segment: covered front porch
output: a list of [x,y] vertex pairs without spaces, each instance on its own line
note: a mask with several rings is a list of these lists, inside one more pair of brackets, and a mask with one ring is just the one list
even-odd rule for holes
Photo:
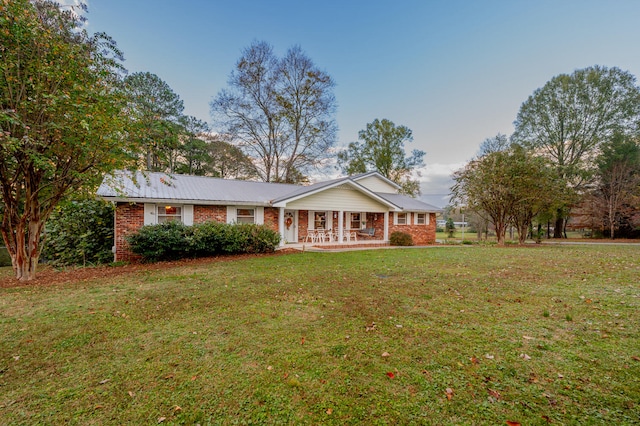
[[375,241],[382,243],[389,241],[389,224],[390,212],[401,211],[399,207],[368,189],[352,181],[337,180],[329,183],[302,188],[296,192],[273,202],[273,207],[278,208],[278,229],[281,235],[281,245],[293,243],[318,244],[336,244],[341,245],[359,243],[365,241]]
[[281,232],[281,239],[284,244],[294,244],[301,243],[318,245],[353,244],[369,242],[374,243],[387,242],[389,233],[389,212],[375,212],[328,210],[296,210],[282,209],[278,217],[282,219],[279,228]]

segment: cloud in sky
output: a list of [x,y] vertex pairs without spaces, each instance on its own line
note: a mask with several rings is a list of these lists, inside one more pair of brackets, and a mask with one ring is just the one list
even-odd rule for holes
[[452,173],[465,166],[465,162],[459,162],[446,164],[440,163],[427,164],[424,168],[420,169],[421,193],[420,199],[430,204],[440,207],[448,206],[451,196],[450,189],[453,184]]
[[86,10],[89,5],[87,0],[57,0],[62,10],[69,10],[75,15],[79,17],[84,17],[84,21],[81,26],[84,28],[88,27],[88,23]]

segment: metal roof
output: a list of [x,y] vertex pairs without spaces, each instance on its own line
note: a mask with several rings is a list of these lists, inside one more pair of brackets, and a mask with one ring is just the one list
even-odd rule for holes
[[408,196],[399,194],[381,193],[377,193],[377,195],[402,208],[402,210],[407,211],[422,212],[437,213],[442,212],[442,209]]
[[276,203],[300,198],[346,183],[368,194],[373,198],[378,198],[388,203],[390,207],[395,206],[407,211],[440,212],[441,209],[405,195],[373,192],[362,186],[351,177],[345,177],[317,183],[309,186],[223,179],[208,177],[150,172],[133,172],[119,171],[112,175],[105,177],[97,192],[98,196],[116,201],[153,202],[179,201],[183,203],[216,205],[223,204],[271,206]]
[[299,185],[220,179],[208,177],[150,172],[138,172],[134,174],[127,172],[119,171],[115,175],[106,177],[97,192],[98,196],[126,201],[165,201],[174,200],[199,202],[203,204],[235,203],[239,204],[270,205],[271,200],[299,189]]

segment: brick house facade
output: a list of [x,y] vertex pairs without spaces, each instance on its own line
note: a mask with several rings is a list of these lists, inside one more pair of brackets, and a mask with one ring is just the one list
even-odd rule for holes
[[98,191],[98,195],[116,204],[114,249],[116,261],[134,261],[139,258],[128,250],[126,237],[143,226],[170,220],[178,220],[188,225],[210,221],[226,223],[254,223],[263,225],[281,234],[281,245],[309,241],[320,233],[327,233],[333,244],[353,243],[355,239],[362,241],[387,243],[391,233],[398,231],[410,234],[415,245],[434,244],[436,237],[436,214],[440,209],[415,199],[396,193],[399,186],[374,172],[306,186],[227,180],[204,177],[150,173],[133,178],[124,172],[105,180]]

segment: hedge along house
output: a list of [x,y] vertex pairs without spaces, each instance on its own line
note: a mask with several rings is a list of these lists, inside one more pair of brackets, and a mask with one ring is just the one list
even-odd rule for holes
[[297,243],[309,243],[322,246],[366,244],[388,244],[391,232],[398,231],[410,234],[417,245],[434,244],[436,236],[436,214],[440,209],[410,197],[398,194],[399,186],[376,172],[360,174],[317,183],[309,186],[219,179],[207,177],[158,173],[139,173],[119,172],[105,178],[97,193],[101,198],[115,203],[115,261],[132,260],[136,258],[128,249],[126,236],[135,232],[143,226],[176,220],[188,225],[209,221],[262,224],[281,234],[281,245]]

